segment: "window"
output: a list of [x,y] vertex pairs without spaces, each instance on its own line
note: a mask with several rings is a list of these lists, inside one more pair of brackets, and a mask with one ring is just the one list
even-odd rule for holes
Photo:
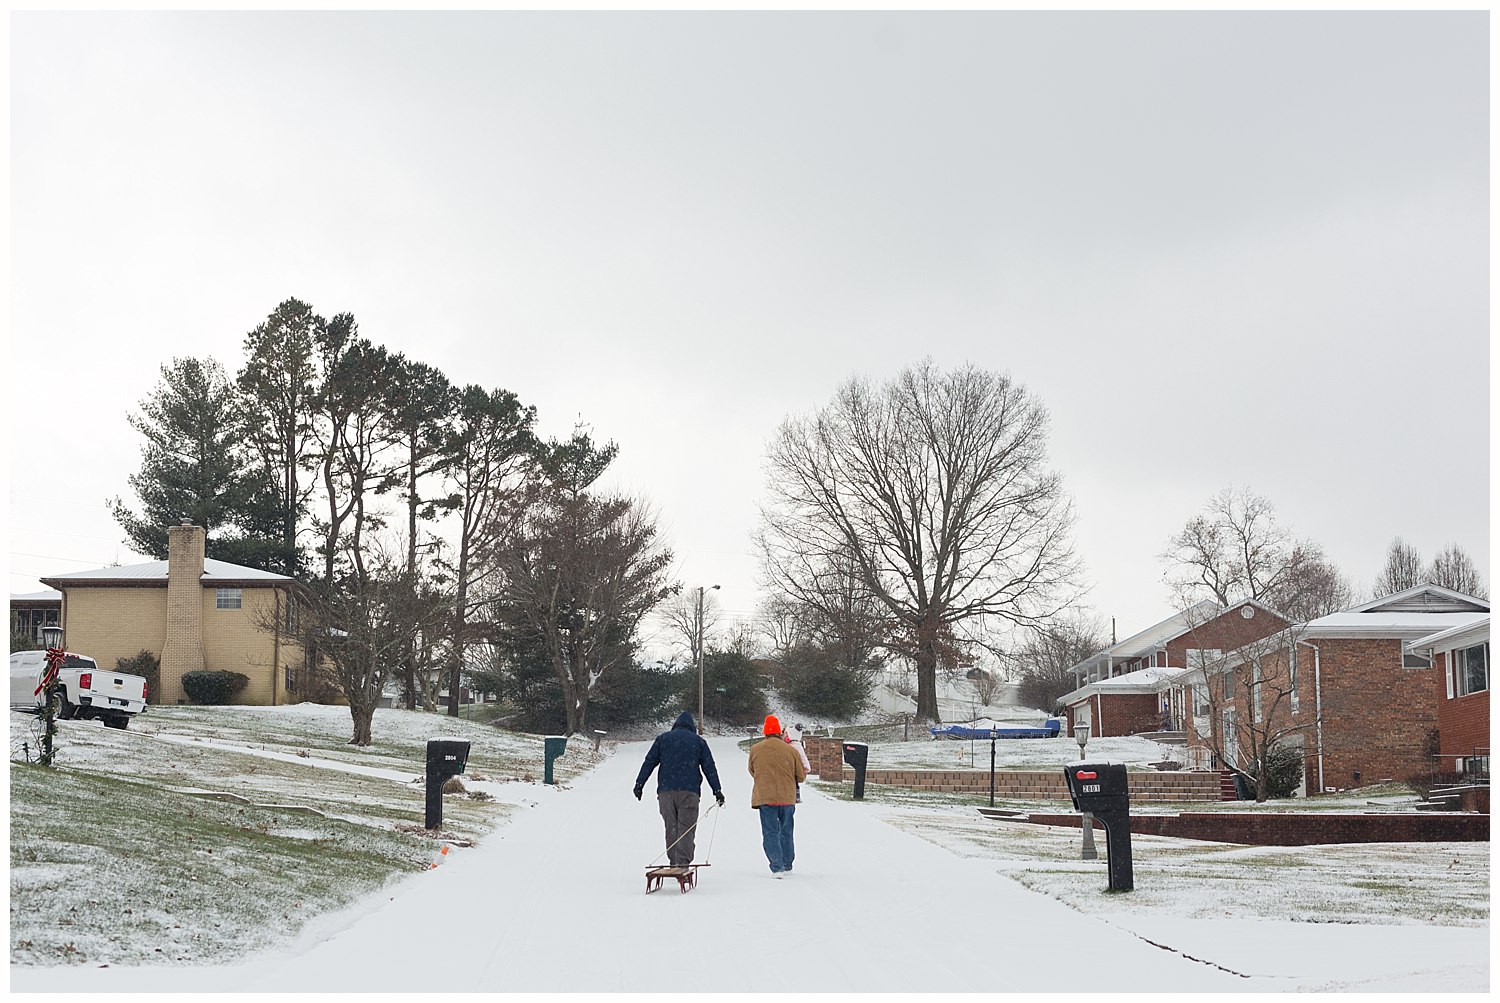
[[1221,649],[1185,649],[1186,666],[1205,670],[1214,665],[1222,658],[1223,653]]
[[291,665],[288,664],[284,666],[285,672],[285,688],[289,691],[296,691],[296,675],[295,671]]
[[1289,647],[1288,654],[1289,699],[1291,712],[1295,714],[1299,711],[1300,705],[1298,690],[1298,663],[1295,645]]
[[1208,685],[1195,683],[1192,687],[1193,703],[1193,712],[1195,716],[1203,717],[1210,713],[1211,708]]
[[285,629],[290,633],[295,633],[298,628],[298,612],[296,599],[292,594],[287,594],[286,599],[286,608]]
[[242,590],[238,588],[228,588],[222,587],[217,589],[216,596],[216,608],[223,610],[237,610],[242,608]]
[[1455,650],[1452,654],[1452,669],[1456,695],[1460,696],[1488,690],[1488,642],[1479,645]]
[[1409,669],[1428,669],[1432,667],[1432,660],[1430,656],[1426,656],[1414,653],[1407,653],[1403,655],[1403,667]]

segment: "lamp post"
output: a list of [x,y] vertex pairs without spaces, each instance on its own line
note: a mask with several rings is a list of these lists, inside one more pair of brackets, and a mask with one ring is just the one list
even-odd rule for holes
[[[1081,859],[1086,860],[1097,859],[1097,852],[1094,845],[1092,827],[1092,816],[1088,813],[1082,813],[1082,844]],[[1080,762],[1084,757],[1084,753],[1088,740],[1091,727],[1089,723],[1076,724],[1073,732],[1080,749]]]
[[[698,730],[700,735],[704,733],[704,684],[703,661],[703,609],[705,588],[699,585],[696,618],[696,639],[699,698],[698,711]],[[720,585],[715,584],[710,588],[716,590],[720,589]]]
[[995,783],[996,749],[997,731],[993,724],[990,730],[991,751],[990,774],[990,793],[989,802],[992,809],[995,805]]

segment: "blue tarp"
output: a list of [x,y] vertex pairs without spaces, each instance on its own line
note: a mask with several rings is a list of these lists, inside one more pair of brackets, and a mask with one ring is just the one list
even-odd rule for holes
[[990,721],[979,721],[930,729],[933,738],[971,739],[989,739],[993,731],[996,738],[1048,738],[1055,737],[1060,733],[1061,723],[1059,719],[1047,719],[1044,724],[1035,726],[1019,726]]

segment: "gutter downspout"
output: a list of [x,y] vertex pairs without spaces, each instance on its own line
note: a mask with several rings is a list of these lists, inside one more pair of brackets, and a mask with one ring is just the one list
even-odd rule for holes
[[1314,653],[1315,701],[1315,714],[1318,780],[1319,794],[1323,793],[1325,788],[1324,777],[1323,728],[1321,708],[1320,652],[1318,647],[1310,642],[1298,640],[1293,643],[1305,645],[1313,649]]
[[278,693],[278,678],[280,671],[279,646],[282,621],[282,592],[280,588],[272,587],[273,594],[275,625],[273,632],[273,655],[271,669],[271,706],[279,706]]

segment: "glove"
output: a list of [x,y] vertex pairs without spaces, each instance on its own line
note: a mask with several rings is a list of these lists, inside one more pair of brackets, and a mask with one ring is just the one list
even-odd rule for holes
[[718,806],[723,807],[725,804],[725,797],[722,791],[716,791],[714,796]]
[[643,792],[643,785],[638,785],[633,788],[633,794],[638,801],[641,800]]

